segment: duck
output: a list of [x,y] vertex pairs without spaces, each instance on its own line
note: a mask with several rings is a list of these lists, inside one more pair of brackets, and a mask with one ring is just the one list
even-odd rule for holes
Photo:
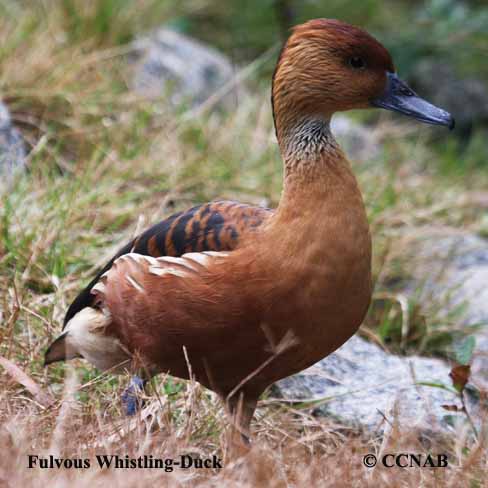
[[371,272],[372,241],[362,194],[348,160],[332,133],[329,124],[334,114],[355,109],[380,108],[396,112],[426,123],[454,128],[454,119],[449,113],[421,98],[398,76],[388,50],[364,29],[333,19],[314,19],[293,28],[279,55],[272,79],[271,101],[275,130],[283,164],[283,188],[277,209],[262,208],[231,201],[212,201],[173,215],[150,228],[126,244],[76,297],[67,311],[62,332],[45,352],[45,365],[74,358],[83,358],[101,370],[119,374],[128,371],[145,380],[162,373],[185,379],[194,379],[221,397],[233,432],[245,440],[250,440],[250,426],[260,397],[274,382],[304,370],[332,353],[356,333],[368,310],[373,291]]

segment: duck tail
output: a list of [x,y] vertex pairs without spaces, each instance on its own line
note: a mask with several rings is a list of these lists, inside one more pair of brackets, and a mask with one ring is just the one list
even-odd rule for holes
[[68,346],[66,341],[69,331],[64,331],[59,337],[54,340],[48,348],[45,354],[44,361],[44,366],[48,365],[55,362],[74,358],[80,355],[75,353],[76,354],[68,355]]
[[97,329],[101,330],[110,323],[110,317],[105,314],[101,311],[90,307],[85,307],[70,320],[61,334],[49,347],[45,353],[44,366],[48,365],[55,362],[68,360],[84,356],[83,352],[86,348],[90,349],[91,344],[97,342],[98,334],[94,333]]

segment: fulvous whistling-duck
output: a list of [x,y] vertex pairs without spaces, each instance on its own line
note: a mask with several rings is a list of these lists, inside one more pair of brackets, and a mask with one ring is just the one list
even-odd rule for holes
[[273,76],[272,103],[276,133],[284,164],[284,185],[280,203],[275,211],[227,201],[208,203],[177,214],[152,227],[122,248],[72,303],[66,315],[63,333],[48,347],[45,364],[81,356],[102,370],[113,368],[143,371],[152,376],[163,372],[188,380],[190,366],[195,379],[222,397],[235,427],[242,435],[247,435],[259,395],[273,382],[307,368],[336,350],[356,332],[366,314],[371,298],[371,239],[362,196],[347,159],[330,132],[330,119],[335,112],[374,107],[396,111],[428,123],[454,127],[452,115],[419,98],[396,74],[389,52],[366,31],[336,20],[316,19],[295,27],[282,51]]

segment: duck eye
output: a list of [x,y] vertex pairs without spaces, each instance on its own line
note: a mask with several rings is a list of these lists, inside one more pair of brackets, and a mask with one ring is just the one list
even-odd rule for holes
[[365,67],[365,63],[364,60],[360,57],[359,57],[356,56],[349,59],[349,65],[355,69],[362,69]]

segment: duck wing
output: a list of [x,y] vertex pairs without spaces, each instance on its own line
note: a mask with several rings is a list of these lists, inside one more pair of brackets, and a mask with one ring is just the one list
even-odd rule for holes
[[272,209],[247,205],[231,201],[217,201],[196,206],[186,211],[177,213],[151,227],[132,240],[119,250],[79,294],[68,308],[64,321],[63,330],[69,321],[82,309],[93,304],[95,298],[91,291],[98,282],[101,276],[110,270],[115,260],[128,253],[133,253],[157,258],[166,256],[177,257],[189,252],[222,251],[229,251],[235,249],[246,235],[261,225],[266,218],[271,215]]
[[[94,308],[86,308],[95,315],[85,318],[82,310],[68,325],[66,343],[74,346],[83,357],[101,369],[111,368],[121,363],[117,348],[106,346],[120,343],[127,352],[125,357],[150,371],[163,372],[182,378],[189,378],[188,359],[196,379],[207,387],[226,394],[240,381],[262,364],[271,354],[266,335],[260,327],[262,311],[261,302],[256,295],[256,287],[243,285],[246,277],[252,282],[259,278],[261,269],[254,261],[254,255],[247,248],[231,252],[191,252],[179,257],[165,257],[155,258],[134,253],[129,253],[119,257],[93,288]],[[104,323],[97,334],[95,317]]]

